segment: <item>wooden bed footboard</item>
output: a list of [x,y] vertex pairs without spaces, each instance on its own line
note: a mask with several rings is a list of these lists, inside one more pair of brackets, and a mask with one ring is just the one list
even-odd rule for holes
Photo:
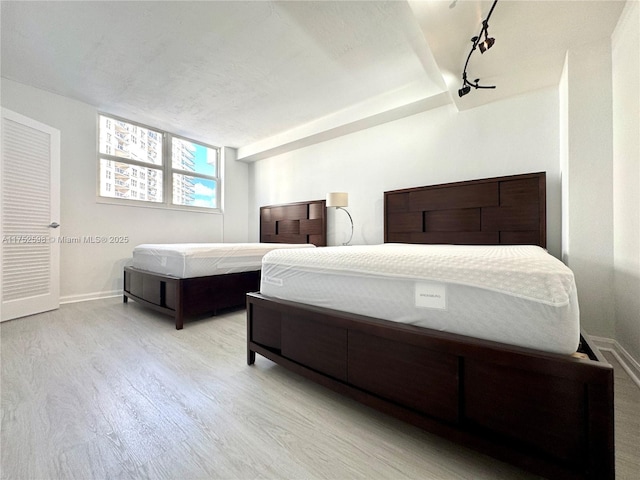
[[267,298],[258,293],[247,294],[247,362],[253,365],[257,353],[318,383],[412,424],[546,477],[561,479],[614,479],[613,369],[583,333],[580,350],[587,359],[547,353],[357,315]]
[[129,298],[159,312],[173,316],[175,320],[176,329],[182,330],[185,318],[199,316],[207,314],[216,314],[219,310],[236,307],[244,307],[246,293],[260,289],[260,271],[254,271],[213,276],[189,278],[184,279],[148,272],[131,267],[124,267],[124,283],[123,300],[126,304]]

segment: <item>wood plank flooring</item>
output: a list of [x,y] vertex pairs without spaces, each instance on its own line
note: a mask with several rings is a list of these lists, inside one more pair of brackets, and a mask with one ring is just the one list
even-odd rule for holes
[[[119,298],[65,305],[58,310],[0,324],[1,346],[1,479],[249,479],[253,478],[294,479],[534,479],[533,475],[397,421],[307,381],[258,356],[255,366],[246,366],[244,310],[186,323],[184,330],[176,331],[170,318],[145,309],[133,302],[124,305]],[[618,479],[639,479],[640,390],[616,367],[616,430]]]

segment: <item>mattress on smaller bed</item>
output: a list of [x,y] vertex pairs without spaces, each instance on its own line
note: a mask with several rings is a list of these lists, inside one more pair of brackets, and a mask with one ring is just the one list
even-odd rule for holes
[[328,247],[311,250],[277,250],[265,255],[262,262],[261,293],[265,296],[419,326],[427,328],[560,354],[571,354],[577,350],[580,335],[579,312],[574,275],[563,263],[538,246],[486,246],[385,244],[373,246]]
[[183,244],[142,244],[133,248],[133,255],[132,266],[139,269],[179,278],[190,278],[260,270],[263,255],[275,249],[308,248],[316,248],[313,244],[252,243],[185,243]]

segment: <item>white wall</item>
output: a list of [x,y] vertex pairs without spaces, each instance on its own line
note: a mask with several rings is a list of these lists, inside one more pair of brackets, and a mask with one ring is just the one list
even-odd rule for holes
[[[345,191],[349,193],[349,208],[355,224],[354,244],[374,244],[383,242],[383,192],[388,190],[487,177],[543,171],[547,172],[548,247],[552,254],[559,256],[561,228],[559,157],[559,121],[557,88],[549,88],[459,113],[452,104],[251,164],[250,171],[249,231],[251,241],[259,238],[257,211],[259,206],[280,203],[324,198],[328,191]],[[329,244],[340,244],[348,238],[346,214],[329,209],[328,224]]]
[[248,193],[249,189],[248,182],[249,177],[248,172],[249,168],[247,164],[242,162],[237,162],[237,150],[226,146],[223,150],[223,157],[224,161],[223,170],[223,205],[224,221],[223,242],[248,242],[248,225],[247,218],[248,212]]
[[[92,235],[120,235],[130,237],[127,244],[61,244],[61,301],[72,301],[122,293],[123,266],[130,259],[132,248],[140,243],[223,241],[223,216],[219,214],[199,213],[144,207],[133,207],[96,203],[97,160],[96,156],[97,134],[97,110],[92,106],[1,78],[1,98],[2,106],[61,130],[61,202],[60,235],[67,237],[82,237]],[[246,241],[246,192],[248,168],[234,161],[233,153],[225,150],[225,168],[229,184],[225,186],[225,226],[232,241]]]
[[638,89],[640,82],[640,2],[628,2],[612,37],[613,107],[613,212],[615,291],[616,312],[615,337],[621,346],[638,361],[640,361],[640,95]]
[[579,298],[582,327],[591,335],[614,338],[613,261],[613,202],[612,131],[611,48],[606,42],[595,42],[578,49],[569,51],[566,58],[566,125],[567,167],[568,183],[566,215],[563,219],[568,233],[564,259],[575,275]]
[[559,135],[560,149],[559,153],[560,157],[561,195],[561,211],[562,225],[561,229],[562,261],[567,263],[569,255],[569,194],[569,147],[568,142],[569,120],[568,112],[569,106],[569,82],[568,63],[567,56],[565,56],[565,61],[559,84]]

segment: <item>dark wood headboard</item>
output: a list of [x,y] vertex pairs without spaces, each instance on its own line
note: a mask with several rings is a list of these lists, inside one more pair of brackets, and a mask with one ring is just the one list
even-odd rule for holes
[[327,246],[326,225],[326,200],[316,200],[312,201],[266,206],[260,207],[260,242],[269,243],[309,243],[319,246]]
[[545,172],[474,180],[384,192],[384,242],[428,244],[532,244],[546,248],[546,179]]

